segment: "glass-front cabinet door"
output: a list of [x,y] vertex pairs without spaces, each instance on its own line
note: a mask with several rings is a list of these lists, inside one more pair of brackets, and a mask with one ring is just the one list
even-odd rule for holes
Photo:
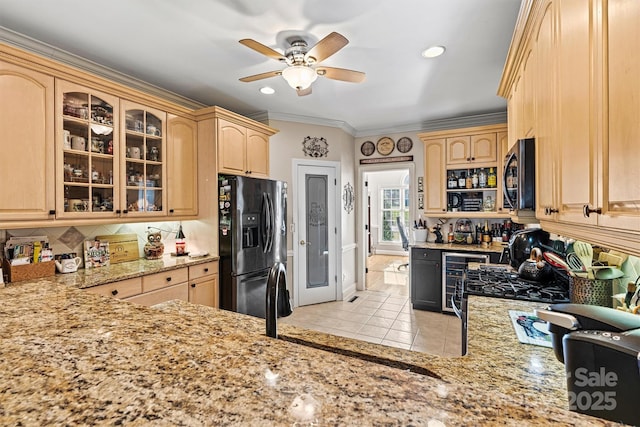
[[63,218],[113,217],[118,209],[117,178],[119,172],[117,123],[118,113],[118,98],[58,79],[56,83],[56,118],[57,122],[56,135],[56,180],[57,184],[56,199],[56,216]]
[[122,127],[122,148],[124,155],[120,179],[125,184],[121,186],[122,210],[129,216],[158,216],[165,215],[166,197],[166,163],[165,159],[166,147],[165,141],[166,127],[166,113],[127,101],[121,101]]

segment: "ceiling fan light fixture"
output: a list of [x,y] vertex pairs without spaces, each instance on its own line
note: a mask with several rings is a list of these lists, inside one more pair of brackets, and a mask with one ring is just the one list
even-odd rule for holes
[[432,46],[422,51],[422,56],[425,58],[433,58],[437,57],[441,55],[445,52],[445,47],[441,46]]
[[285,68],[282,72],[283,77],[291,87],[297,90],[303,90],[308,88],[317,79],[317,75],[316,71],[312,68],[305,66],[298,65]]
[[260,92],[263,94],[270,95],[275,93],[275,90],[271,87],[267,86],[263,86],[265,87],[260,88]]

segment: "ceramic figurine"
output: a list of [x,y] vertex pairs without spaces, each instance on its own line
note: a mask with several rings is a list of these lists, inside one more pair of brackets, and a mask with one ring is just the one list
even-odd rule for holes
[[148,241],[145,245],[144,248],[145,257],[148,259],[160,259],[163,255],[164,249],[164,245],[161,240],[161,232],[149,232],[147,237]]

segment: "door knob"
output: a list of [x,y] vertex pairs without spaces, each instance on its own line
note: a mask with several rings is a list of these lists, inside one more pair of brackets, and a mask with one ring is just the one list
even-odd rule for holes
[[305,240],[300,240],[300,242],[299,242],[301,246],[304,246],[306,244],[306,245],[310,245],[311,243],[307,241],[308,242],[303,241]]

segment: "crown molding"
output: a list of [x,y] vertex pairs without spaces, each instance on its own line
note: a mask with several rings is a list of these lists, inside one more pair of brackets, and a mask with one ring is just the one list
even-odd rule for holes
[[208,106],[201,103],[130,76],[50,45],[48,44],[0,26],[0,41],[11,46],[21,49],[98,76],[148,94],[194,110],[200,109]]
[[320,118],[283,113],[276,113],[267,111],[263,111],[246,116],[252,119],[260,122],[268,124],[270,120],[277,120],[339,128],[354,137],[363,137],[402,133],[416,133],[440,130],[463,128],[496,124],[502,124],[507,122],[507,112],[503,111],[469,116],[426,121],[419,123],[390,127],[372,129],[356,130],[346,122],[337,120],[324,119]]
[[340,129],[352,136],[355,136],[357,130],[344,121],[307,116],[285,113],[264,111],[252,114],[246,116],[252,119],[265,123],[271,120],[275,120],[299,123],[331,127]]

